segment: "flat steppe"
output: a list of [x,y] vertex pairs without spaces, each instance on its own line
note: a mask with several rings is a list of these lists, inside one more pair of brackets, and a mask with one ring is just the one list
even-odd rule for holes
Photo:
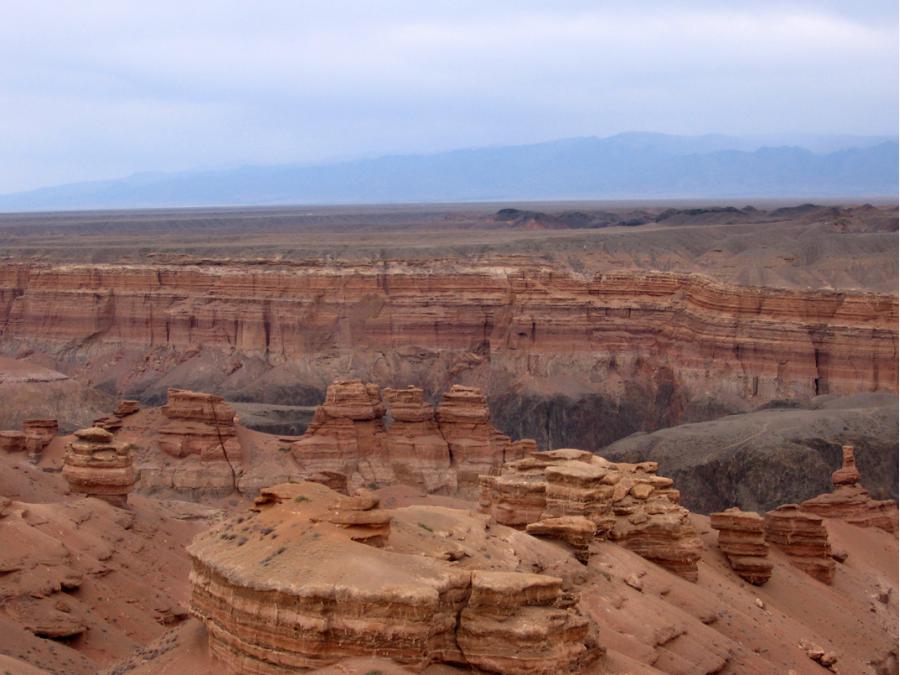
[[799,204],[795,202],[709,203],[558,202],[554,203],[277,207],[0,214],[0,253],[7,261],[136,262],[169,262],[210,259],[264,263],[343,261],[379,263],[387,260],[492,262],[535,261],[582,274],[636,268],[702,273],[726,282],[774,287],[856,289],[897,293],[897,204]]

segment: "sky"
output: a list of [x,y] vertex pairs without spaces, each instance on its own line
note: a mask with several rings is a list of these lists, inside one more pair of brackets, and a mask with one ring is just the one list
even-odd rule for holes
[[785,134],[797,133],[898,134],[898,14],[896,0],[809,1],[795,0],[633,0],[584,2],[513,0],[396,0],[250,1],[0,0],[0,194],[67,182],[119,177],[137,172],[226,168],[249,164],[301,164],[394,153],[425,153],[455,148],[526,143],[578,136],[604,136],[634,130],[674,133]]

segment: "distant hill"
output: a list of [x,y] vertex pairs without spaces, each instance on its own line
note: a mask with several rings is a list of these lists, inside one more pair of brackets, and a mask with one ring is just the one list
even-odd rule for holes
[[124,179],[69,184],[0,196],[0,211],[154,207],[175,206],[490,201],[499,200],[820,197],[847,198],[898,195],[898,141],[894,138],[804,136],[791,145],[764,145],[772,139],[715,135],[681,136],[647,133],[628,133],[604,138],[577,138],[527,145],[467,149],[424,155],[398,155],[310,166],[246,166],[238,169],[176,173],[141,173]]

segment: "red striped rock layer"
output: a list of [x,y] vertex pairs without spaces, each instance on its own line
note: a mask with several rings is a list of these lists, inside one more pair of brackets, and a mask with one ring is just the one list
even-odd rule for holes
[[770,579],[773,565],[768,559],[768,546],[765,541],[764,520],[758,513],[741,511],[737,508],[731,508],[722,512],[710,514],[710,526],[718,531],[718,544],[733,570],[742,578],[755,585],[763,585]]
[[227,405],[221,397],[209,394],[174,388],[169,388],[167,402],[162,408],[162,413],[169,421],[159,429],[159,447],[171,456],[180,458],[195,454],[205,461],[216,461],[225,460],[237,463],[241,458],[241,447],[236,438],[234,409]]
[[831,556],[831,548],[828,538],[828,534],[821,517],[803,511],[795,504],[787,504],[767,513],[765,517],[765,537],[767,542],[777,546],[789,555],[793,564],[815,578],[827,584],[832,584],[835,570],[835,563]]
[[[359,380],[340,380],[328,387],[325,402],[317,408],[312,421],[303,437],[293,444],[293,456],[304,478],[330,485],[338,489],[352,491],[366,485],[388,485],[401,483],[419,486],[430,492],[474,492],[480,474],[498,472],[505,461],[521,456],[536,447],[533,441],[513,441],[491,426],[486,400],[480,390],[454,385],[436,409],[425,402],[422,389],[414,387],[381,390],[376,384],[366,384]],[[385,413],[390,415],[390,424],[385,423]]]
[[482,476],[481,482],[480,508],[501,523],[572,543],[579,557],[585,557],[586,522],[593,524],[594,535],[612,540],[650,560],[689,580],[697,580],[697,564],[702,544],[688,518],[689,512],[678,505],[679,492],[672,488],[672,480],[656,475],[657,466],[653,461],[636,464],[615,464],[588,452],[567,449],[548,452],[536,452],[524,459],[507,463],[500,476]]
[[266,491],[257,515],[235,519],[196,538],[188,550],[193,560],[191,612],[208,626],[210,652],[231,671],[265,674],[320,667],[354,656],[380,656],[418,670],[432,663],[446,663],[505,673],[568,672],[581,670],[601,653],[592,637],[592,624],[564,601],[559,578],[518,572],[469,570],[429,556],[428,548],[418,551],[395,552],[353,541],[353,525],[336,522],[332,514],[348,510],[341,505],[348,500],[318,483],[279,485]]
[[198,346],[266,358],[271,364],[296,363],[329,379],[337,374],[335,354],[356,355],[357,368],[375,368],[376,354],[401,360],[418,349],[490,356],[490,370],[538,378],[568,377],[597,386],[590,373],[607,372],[601,387],[606,394],[621,394],[634,377],[651,384],[656,368],[677,366],[677,386],[688,400],[705,396],[733,402],[751,398],[754,402],[797,396],[897,389],[897,298],[889,295],[729,286],[695,275],[667,273],[607,273],[587,279],[535,266],[465,265],[436,261],[424,267],[394,263],[376,266],[122,265],[4,265],[0,270],[0,334],[7,345],[32,347],[86,359],[107,349],[143,352],[160,347],[183,353]]
[[74,432],[76,440],[70,442],[67,448],[62,472],[72,491],[105,500],[115,506],[126,506],[127,497],[136,479],[130,451],[126,446],[113,442],[113,435],[105,429],[94,427]]

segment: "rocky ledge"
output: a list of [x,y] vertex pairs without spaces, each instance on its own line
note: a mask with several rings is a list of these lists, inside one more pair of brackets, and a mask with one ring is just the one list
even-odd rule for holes
[[[319,667],[357,656],[379,656],[418,670],[436,662],[500,673],[580,672],[601,655],[593,623],[574,608],[577,598],[563,591],[563,578],[518,571],[513,562],[504,569],[477,569],[473,565],[520,559],[510,553],[510,542],[523,548],[542,545],[525,535],[490,523],[484,516],[435,507],[410,507],[384,512],[370,492],[348,498],[319,483],[282,484],[263,491],[250,515],[239,516],[196,538],[188,550],[193,560],[191,612],[207,625],[211,654],[233,672],[276,673]],[[470,547],[477,539],[491,552],[481,555]]]
[[526,529],[531,533],[562,540],[573,546],[578,557],[587,559],[589,542],[594,536],[611,540],[689,580],[697,580],[697,566],[702,545],[688,518],[689,512],[678,505],[679,493],[673,488],[671,479],[656,475],[657,465],[652,462],[637,464],[615,464],[586,451],[566,449],[547,452],[534,452],[525,458],[506,464],[499,476],[481,476],[480,508],[503,524]]

